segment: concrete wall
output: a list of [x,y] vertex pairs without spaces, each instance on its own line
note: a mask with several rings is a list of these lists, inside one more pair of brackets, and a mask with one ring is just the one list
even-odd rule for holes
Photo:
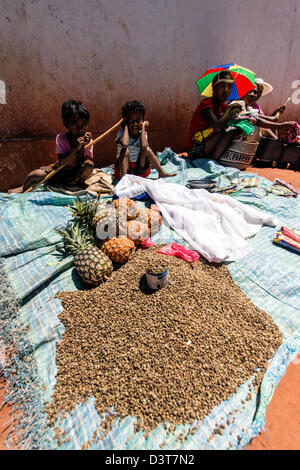
[[[84,101],[91,114],[91,131],[98,135],[119,120],[121,106],[126,100],[137,99],[144,103],[150,123],[150,142],[156,151],[169,146],[179,151],[184,149],[192,112],[201,99],[194,82],[209,66],[233,61],[249,68],[274,86],[274,91],[259,102],[266,112],[271,112],[296,90],[292,88],[293,81],[300,80],[299,52],[300,36],[300,0],[46,0],[0,0],[0,78],[6,85],[0,89],[0,102],[4,103],[0,111],[0,136],[2,143],[0,149],[0,190],[4,183],[1,173],[10,165],[9,175],[16,169],[17,176],[11,179],[11,185],[17,179],[20,185],[25,172],[41,164],[28,143],[19,144],[24,151],[8,164],[10,148],[8,141],[27,138],[53,139],[56,133],[64,131],[60,116],[61,103],[66,99],[72,98]],[[95,148],[96,164],[103,165],[111,162],[114,154],[113,136]],[[300,120],[299,106],[290,102],[285,118]],[[43,164],[53,157],[54,141],[46,140]],[[296,97],[300,102],[300,92]],[[26,159],[27,165],[20,161]]]

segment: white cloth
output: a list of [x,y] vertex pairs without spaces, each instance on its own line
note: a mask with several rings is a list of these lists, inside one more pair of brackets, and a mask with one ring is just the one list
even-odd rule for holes
[[146,191],[155,201],[167,223],[194,249],[203,255],[209,262],[235,261],[251,253],[253,249],[246,239],[254,236],[263,225],[276,226],[273,216],[246,205],[226,195],[210,193],[204,189],[189,189],[183,186],[166,182],[162,179],[152,180],[133,175],[126,174],[115,187],[115,194],[120,197],[127,197],[132,198]]

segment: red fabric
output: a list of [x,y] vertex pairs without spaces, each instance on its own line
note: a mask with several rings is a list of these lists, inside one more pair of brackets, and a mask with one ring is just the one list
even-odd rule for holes
[[146,238],[148,239],[143,240],[141,244],[139,246],[144,249],[149,248],[149,247],[154,245],[154,243],[150,238]]
[[286,141],[284,142],[295,143],[300,142],[300,127],[299,123],[295,121],[291,121],[294,125],[290,128],[282,132],[281,132],[279,136],[281,140]]
[[[198,131],[206,129],[210,127],[206,120],[202,117],[201,112],[204,110],[209,108],[215,111],[212,98],[205,99],[199,104],[194,113],[191,121],[190,128],[189,137],[187,147],[192,147],[194,144],[193,137]],[[227,106],[225,102],[221,102],[216,114],[218,117],[223,114]],[[211,135],[215,134],[213,132]]]
[[199,255],[196,251],[192,251],[183,246],[176,243],[170,243],[172,244],[168,245],[157,251],[157,253],[161,253],[166,255],[173,256],[184,259],[186,261],[191,262],[198,261],[199,257]]
[[[116,179],[121,179],[121,176],[120,171],[117,166],[116,161],[114,164],[114,175]],[[146,178],[150,173],[151,171],[151,167],[149,164],[149,166],[145,173],[141,174],[140,174],[137,176],[144,177]],[[129,163],[131,168],[135,168],[137,167],[137,163],[134,163],[129,160]]]

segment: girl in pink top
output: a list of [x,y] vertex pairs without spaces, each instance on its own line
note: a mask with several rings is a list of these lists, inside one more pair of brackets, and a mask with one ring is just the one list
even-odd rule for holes
[[49,173],[61,165],[75,149],[77,150],[72,161],[46,182],[53,186],[75,185],[85,187],[84,181],[91,176],[94,168],[93,159],[93,147],[91,146],[88,150],[84,151],[84,147],[91,139],[91,134],[88,129],[90,115],[88,111],[80,101],[68,100],[62,104],[62,120],[68,132],[56,135],[56,148],[55,152],[58,157],[57,162],[33,171],[27,177],[23,186],[23,191],[39,182]]

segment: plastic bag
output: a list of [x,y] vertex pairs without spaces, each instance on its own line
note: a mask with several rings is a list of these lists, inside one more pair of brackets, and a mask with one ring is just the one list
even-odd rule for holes
[[164,254],[171,256],[175,256],[179,258],[181,258],[188,262],[191,262],[198,261],[200,255],[195,251],[190,250],[183,246],[176,243],[171,243],[173,244],[168,245],[157,251],[157,253],[161,253]]

